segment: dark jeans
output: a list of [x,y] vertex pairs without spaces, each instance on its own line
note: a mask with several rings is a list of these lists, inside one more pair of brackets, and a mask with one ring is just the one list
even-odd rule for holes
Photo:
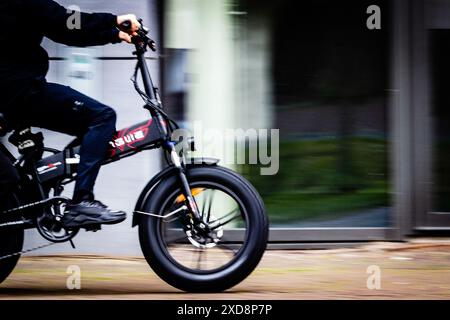
[[14,108],[6,111],[15,124],[38,127],[55,131],[78,137],[82,141],[80,153],[80,162],[76,179],[75,194],[92,193],[101,164],[105,158],[109,142],[115,132],[116,114],[113,109],[69,87],[41,80],[37,82],[31,93],[26,97],[25,101]]

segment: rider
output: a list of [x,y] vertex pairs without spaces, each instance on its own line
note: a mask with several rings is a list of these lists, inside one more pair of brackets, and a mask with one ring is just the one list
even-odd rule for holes
[[[47,82],[45,78],[49,65],[47,52],[40,46],[42,39],[46,37],[56,42],[72,46],[92,46],[125,41],[131,44],[131,38],[141,26],[135,15],[130,14],[117,16],[109,13],[81,13],[68,10],[51,0],[1,0],[0,5],[0,37],[5,45],[0,51],[0,111],[6,118],[9,126],[32,126],[44,128],[79,137],[82,141],[77,175],[73,199],[67,206],[63,221],[64,226],[71,227],[102,223],[116,223],[124,220],[126,216],[124,212],[110,210],[99,201],[95,200],[93,192],[94,184],[107,151],[108,142],[115,131],[116,114],[113,109],[66,86]],[[8,184],[17,183],[17,176],[12,170],[10,162],[0,153],[0,190],[9,190]],[[128,34],[119,30],[118,26],[125,21],[131,21],[131,27]]]

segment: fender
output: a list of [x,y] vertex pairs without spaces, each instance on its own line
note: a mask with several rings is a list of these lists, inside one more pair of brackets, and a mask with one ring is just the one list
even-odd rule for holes
[[[135,211],[143,211],[143,205],[149,197],[151,197],[152,193],[157,185],[162,181],[171,176],[177,173],[178,170],[175,166],[171,165],[165,168],[151,179],[144,188],[139,197],[135,206]],[[194,166],[208,165],[213,166],[218,164],[220,160],[213,158],[191,158],[186,165],[187,169]],[[140,214],[133,214],[132,223],[132,228],[139,224]]]

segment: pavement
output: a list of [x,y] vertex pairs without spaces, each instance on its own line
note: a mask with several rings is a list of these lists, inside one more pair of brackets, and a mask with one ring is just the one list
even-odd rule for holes
[[[90,255],[139,256],[142,252],[139,244],[137,228],[132,228],[132,215],[129,214],[126,221],[116,225],[107,225],[102,226],[102,230],[98,232],[87,232],[82,230],[73,240],[76,247],[74,250],[69,243],[63,243],[43,248],[39,250],[30,252],[26,255],[61,255],[72,254],[81,255],[86,254]],[[306,228],[355,227],[385,227],[389,225],[389,208],[376,208],[359,212],[355,212],[338,218],[322,220],[293,221],[288,224],[279,224],[271,223],[271,228]],[[28,229],[25,234],[25,240],[24,249],[28,249],[45,245],[49,242],[42,238],[36,229]]]
[[[363,244],[358,247],[327,250],[268,250],[257,269],[242,283],[225,292],[214,294],[195,294],[185,293],[171,287],[158,278],[148,266],[144,259],[138,256],[60,255],[34,256],[23,257],[9,279],[0,285],[0,299],[147,299],[156,300],[179,299],[187,300],[204,299],[340,299],[450,299],[450,239],[413,239],[407,242],[376,242]],[[72,270],[80,270],[80,289],[68,289],[67,283],[72,283],[70,278]]]

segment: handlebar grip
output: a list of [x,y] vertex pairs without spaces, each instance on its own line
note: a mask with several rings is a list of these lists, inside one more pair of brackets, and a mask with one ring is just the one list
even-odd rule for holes
[[[143,26],[143,22],[142,19],[138,20],[141,25],[141,26],[137,32],[137,36],[132,38],[134,39],[138,39],[136,41],[141,42],[148,46],[152,51],[156,51],[156,45],[155,41],[151,39],[147,36],[148,32],[148,29]],[[126,20],[119,25],[119,28],[121,31],[129,33],[132,27],[132,23],[130,20]]]

